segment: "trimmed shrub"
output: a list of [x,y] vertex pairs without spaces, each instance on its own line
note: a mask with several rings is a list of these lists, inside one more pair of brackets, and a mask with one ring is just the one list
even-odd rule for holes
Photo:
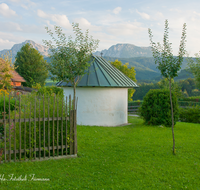
[[200,123],[200,106],[194,106],[190,108],[180,108],[180,111],[179,120],[183,122],[198,123]]
[[185,106],[183,107],[190,106],[188,107],[195,106],[200,106],[200,102],[186,101],[178,101],[179,106]]
[[[142,105],[139,110],[140,110],[140,114],[143,118],[144,119],[146,124],[155,125],[163,125],[168,127],[172,125],[171,114],[170,95],[170,94],[169,90],[153,89],[154,90],[150,90],[144,97]],[[178,108],[178,104],[177,99],[174,93],[172,92],[173,109],[174,113],[174,123],[175,125],[178,120],[179,115]]]

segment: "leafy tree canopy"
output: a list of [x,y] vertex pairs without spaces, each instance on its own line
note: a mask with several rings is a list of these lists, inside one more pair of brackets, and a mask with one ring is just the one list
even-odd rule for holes
[[[136,82],[136,76],[135,78],[136,73],[134,67],[128,67],[129,65],[129,63],[125,63],[123,66],[121,61],[120,60],[119,62],[117,58],[114,62],[109,62],[118,69],[127,76],[135,82]],[[132,101],[132,97],[135,91],[135,89],[131,88],[133,89],[128,89],[128,101]]]
[[[177,84],[179,83],[174,82],[174,79],[171,79],[171,90],[173,91],[177,98],[181,98],[182,96],[181,87]],[[158,84],[161,90],[162,89],[169,89],[169,80],[166,79],[168,78],[165,78],[161,79],[158,83]]]
[[89,37],[89,30],[86,30],[85,35],[84,34],[79,27],[80,26],[76,23],[72,23],[73,31],[75,35],[75,39],[73,40],[72,36],[66,37],[66,36],[62,31],[61,27],[57,26],[54,27],[57,38],[55,37],[54,36],[53,32],[46,27],[47,33],[50,35],[54,42],[45,40],[43,42],[50,48],[51,52],[51,53],[50,57],[51,61],[48,68],[51,74],[51,79],[59,81],[63,80],[67,82],[71,82],[71,83],[74,87],[74,101],[75,99],[76,89],[76,85],[77,85],[80,79],[85,73],[85,72],[90,65],[89,60],[90,62],[91,55],[94,50],[98,47],[99,40],[94,40],[91,35],[91,37]]
[[41,84],[43,86],[45,83],[46,78],[48,77],[47,62],[44,60],[42,55],[28,43],[26,44],[25,44],[17,54],[16,57],[16,63],[15,61],[16,71],[27,81],[24,83],[24,87],[25,86],[31,87],[37,83]]
[[7,52],[6,54],[1,56],[0,59],[0,89],[4,89],[5,88],[10,89],[12,88],[11,81],[12,75],[13,77],[12,70],[13,72],[15,68],[13,64],[12,63],[12,54],[11,52]]
[[200,52],[199,54],[197,53],[195,54],[196,58],[195,60],[192,58],[191,57],[187,59],[188,63],[189,68],[190,66],[190,70],[193,74],[196,82],[197,87],[200,88]]

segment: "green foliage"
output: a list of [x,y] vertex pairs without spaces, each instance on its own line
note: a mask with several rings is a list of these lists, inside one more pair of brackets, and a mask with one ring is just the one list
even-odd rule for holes
[[200,102],[200,96],[191,96],[193,97],[181,98],[180,101],[187,101],[196,102]]
[[[182,96],[181,89],[179,85],[177,84],[179,83],[175,83],[173,79],[171,79],[171,90],[173,91],[177,98],[181,98]],[[169,89],[169,80],[168,80],[165,78],[161,79],[157,84],[159,85],[160,89]]]
[[[136,82],[136,80],[135,75],[136,75],[134,67],[130,67],[130,68],[128,67],[129,63],[125,63],[123,66],[121,61],[117,61],[119,60],[117,58],[114,62],[110,62],[111,64],[127,76],[135,82]],[[131,88],[133,89],[128,89],[128,101],[132,101],[132,97],[135,91],[135,89]]]
[[44,43],[49,47],[51,52],[52,52],[50,56],[51,62],[49,65],[49,70],[52,74],[51,78],[58,81],[65,80],[72,83],[73,85],[78,83],[80,77],[84,75],[85,74],[85,70],[90,66],[89,62],[92,53],[98,46],[99,40],[94,40],[91,35],[91,37],[89,37],[89,30],[86,30],[85,36],[79,27],[79,25],[73,23],[72,25],[75,36],[75,40],[74,41],[70,35],[67,40],[65,35],[62,31],[61,27],[57,26],[54,27],[55,31],[56,34],[58,39],[54,38],[53,32],[46,27],[47,32],[51,37],[55,43],[57,45],[53,45],[51,41],[44,40]]
[[12,63],[12,53],[8,51],[5,55],[1,55],[0,60],[0,78],[1,80],[0,85],[0,89],[5,89],[3,88],[10,89],[12,88],[11,82],[12,76],[13,78],[13,73],[12,73],[15,69],[14,65]]
[[200,53],[196,53],[195,55],[196,57],[195,61],[194,59],[190,57],[187,59],[189,68],[191,69],[189,70],[193,73],[196,83],[196,85],[199,89],[200,87]]
[[[44,118],[51,117],[49,118],[56,117],[65,117],[68,115],[64,101],[63,96],[61,95],[54,96],[54,95],[42,97],[43,96],[37,96],[33,93],[28,95],[21,95],[21,112],[20,114],[19,103],[16,107],[16,114],[13,110],[10,115],[12,120],[13,118],[19,119],[19,115],[21,115],[21,118]],[[54,145],[58,144],[57,143],[57,138],[58,136],[58,143],[61,144],[61,138],[60,133],[62,124],[60,122],[54,121],[54,125],[53,121],[46,121],[44,126],[44,121],[35,121],[37,122],[32,121],[27,123],[23,122],[21,124],[21,148],[24,149],[26,143],[26,155],[29,157],[33,157],[34,152],[30,153],[28,148],[35,148],[35,140],[34,133],[36,130],[36,148],[40,147],[39,146],[39,127],[41,131],[41,148],[43,146],[45,141],[45,146],[49,145],[48,144],[48,134],[50,134],[50,147],[53,143],[53,126],[54,126]],[[14,149],[14,123],[8,124],[7,122],[6,126],[7,134],[6,140],[7,138],[7,148],[9,148],[9,128],[11,131],[11,148]],[[16,126],[16,147],[18,150],[20,145],[19,134],[19,129],[20,125],[17,121]],[[69,144],[69,131],[67,131],[68,136],[66,136],[66,121],[63,121],[63,142],[65,142],[66,137]],[[48,150],[45,150],[46,157],[48,154]],[[44,154],[44,149],[42,148],[42,154]],[[30,142],[29,139],[29,134],[31,134]],[[43,135],[45,130],[45,140]],[[57,127],[59,132],[57,136]],[[69,121],[67,124],[69,129]],[[37,109],[35,110],[35,105]],[[63,150],[66,152],[66,149]],[[50,153],[52,154],[52,150]]]
[[199,89],[192,89],[191,95],[194,96],[200,96],[200,92]]
[[196,83],[195,85],[195,80],[190,78],[187,79],[183,80],[180,80],[178,83],[181,88],[182,92],[186,91],[188,94],[188,96],[191,96],[192,94],[193,89],[195,89]]
[[[195,89],[195,83],[194,79],[188,78],[189,79],[182,80],[175,82],[173,81],[175,80],[171,80],[172,82],[171,86],[173,91],[175,92],[178,99],[183,100],[186,94],[187,97],[194,96],[200,96],[200,91],[197,89]],[[136,90],[132,98],[134,99],[132,100],[142,100],[143,98],[150,89],[168,89],[169,83],[167,79],[161,79],[159,82],[155,83],[146,83],[149,81],[143,82],[138,82],[139,88],[136,88]],[[197,99],[196,97],[195,99]]]
[[[0,96],[0,119],[3,119],[4,105],[4,96]],[[6,116],[8,116],[9,112],[9,96],[5,96],[5,108]],[[11,97],[10,100],[10,109],[12,112],[15,108],[15,99]],[[0,124],[0,133],[5,134],[3,133],[4,129],[3,124]],[[19,105],[19,101],[17,99],[16,101],[16,105]]]
[[134,106],[141,105],[143,101],[139,100],[135,100],[137,101],[132,101],[128,102],[128,106]]
[[180,108],[179,120],[183,122],[196,123],[200,123],[200,105],[198,105],[188,108]]
[[45,95],[46,96],[54,94],[64,97],[64,95],[63,88],[59,88],[55,86],[45,86],[40,88],[39,88],[37,92],[35,93],[38,95]]
[[156,83],[138,83],[139,87],[140,88],[136,88],[136,90],[134,94],[133,95],[132,99],[135,100],[143,100],[144,97],[150,89],[159,89],[159,85]]
[[42,87],[45,83],[46,78],[48,77],[47,62],[44,60],[42,55],[28,43],[24,45],[18,53],[17,51],[15,66],[17,67],[16,70],[26,81],[24,84],[24,86],[32,87],[34,84],[39,83],[40,83]]
[[[140,111],[141,115],[144,119],[146,124],[157,125],[163,125],[168,127],[173,124],[172,123],[171,112],[171,108],[169,94],[170,93],[169,90],[163,90],[158,89],[154,90],[150,90],[146,95],[143,100],[142,106],[140,107]],[[178,120],[178,105],[176,96],[172,92],[172,99],[174,111],[174,125]]]
[[77,24],[72,23],[73,31],[75,36],[75,40],[72,39],[72,36],[68,36],[68,40],[65,35],[62,31],[61,27],[57,26],[54,27],[56,35],[57,35],[57,40],[54,36],[53,32],[46,27],[47,32],[51,37],[55,43],[57,45],[53,45],[51,41],[44,40],[44,43],[50,48],[51,54],[50,56],[51,62],[48,67],[49,70],[51,74],[51,79],[59,81],[63,80],[69,82],[73,85],[74,91],[74,100],[76,97],[76,86],[81,78],[85,73],[87,69],[90,65],[89,61],[90,61],[92,53],[98,46],[99,40],[94,40],[91,35],[91,37],[89,37],[89,30],[86,30],[85,35],[83,33],[79,27],[79,24],[75,23]]
[[163,48],[160,43],[157,43],[157,44],[152,40],[153,36],[151,31],[152,30],[148,29],[150,41],[152,46],[152,51],[154,59],[156,64],[158,64],[157,68],[161,71],[161,75],[165,78],[170,79],[175,77],[178,76],[177,72],[181,69],[181,65],[183,60],[183,56],[184,56],[186,52],[185,48],[186,36],[186,25],[184,22],[183,28],[180,45],[179,48],[178,56],[176,57],[173,56],[172,51],[171,44],[169,41],[168,36],[169,36],[168,32],[169,28],[168,24],[168,20],[165,21],[165,26],[163,42]]
[[185,106],[183,107],[187,106],[188,107],[195,106],[199,105],[200,107],[200,102],[188,101],[178,101],[179,106]]

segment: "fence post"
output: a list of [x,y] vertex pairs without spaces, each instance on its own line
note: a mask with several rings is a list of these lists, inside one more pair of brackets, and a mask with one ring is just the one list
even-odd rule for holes
[[68,110],[67,99],[67,95],[66,98],[66,124],[65,129],[66,127],[65,136],[66,136],[65,141],[66,153],[66,157],[67,155],[67,151],[68,147],[67,138],[68,132],[67,134],[68,124]]
[[73,110],[71,110],[71,106],[72,102],[71,99],[71,95],[69,95],[69,112],[70,116],[69,114],[70,126],[70,155],[74,154],[73,153]]
[[4,110],[3,114],[4,124],[4,157],[6,163],[6,119],[5,115],[6,117],[5,104],[5,94],[4,96]]
[[77,131],[76,118],[76,109],[74,109],[73,112],[73,122],[74,136],[74,154],[77,154]]

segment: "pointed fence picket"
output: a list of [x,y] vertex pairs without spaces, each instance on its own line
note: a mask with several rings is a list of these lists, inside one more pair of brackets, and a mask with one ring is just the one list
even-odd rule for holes
[[[35,97],[34,103],[27,105],[22,105],[21,96],[15,98],[14,109],[12,112],[12,118],[11,115],[10,105],[11,95],[9,95],[8,110],[10,111],[6,114],[5,95],[4,98],[4,112],[2,112],[2,118],[0,118],[0,125],[3,125],[4,129],[3,134],[0,135],[0,163],[3,163],[13,161],[42,160],[52,158],[56,159],[60,158],[65,157],[69,158],[77,156],[77,142],[76,119],[76,114],[77,104],[78,98],[75,102],[75,107],[73,109],[71,96],[67,97],[60,102],[56,95],[53,97],[53,110],[50,110],[50,97],[40,96]],[[50,112],[54,114],[50,115]],[[48,105],[44,104],[48,103]]]

